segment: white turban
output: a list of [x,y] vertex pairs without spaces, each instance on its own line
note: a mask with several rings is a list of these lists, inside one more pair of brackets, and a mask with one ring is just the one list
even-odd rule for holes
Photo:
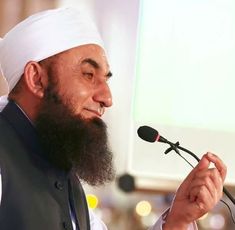
[[94,23],[85,15],[79,11],[72,8],[61,8],[57,9],[44,11],[33,15],[18,24],[5,35],[0,41],[0,69],[8,84],[9,92],[11,91],[19,80],[24,71],[24,68],[29,61],[40,61],[54,55],[64,51],[81,45],[90,44],[96,44],[103,47],[103,42]]

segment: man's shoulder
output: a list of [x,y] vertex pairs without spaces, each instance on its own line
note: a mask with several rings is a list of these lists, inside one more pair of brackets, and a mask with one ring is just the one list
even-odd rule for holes
[[1,149],[4,145],[5,147],[10,146],[14,146],[16,144],[15,141],[16,140],[18,139],[18,136],[15,129],[14,128],[5,118],[0,112],[0,143]]
[[0,139],[4,138],[8,133],[8,131],[11,131],[9,130],[14,131],[12,130],[13,128],[9,123],[2,114],[1,112],[0,115],[0,134],[1,138]]

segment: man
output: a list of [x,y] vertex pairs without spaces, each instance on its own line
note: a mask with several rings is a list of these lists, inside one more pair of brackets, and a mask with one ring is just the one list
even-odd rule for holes
[[[0,227],[5,230],[15,229],[22,230],[56,229],[105,230],[105,224],[92,213],[89,215],[83,190],[80,184],[79,179],[84,181],[91,185],[99,185],[111,181],[114,177],[114,172],[112,164],[112,155],[107,143],[106,127],[101,118],[107,108],[112,105],[111,93],[107,81],[111,76],[102,41],[92,22],[82,14],[70,8],[66,8],[42,12],[32,16],[19,24],[8,33],[4,37],[0,43],[0,58],[1,70],[9,85],[9,92],[7,104],[2,105],[3,109],[0,115],[0,163],[2,183],[2,190],[0,210]],[[152,229],[176,230],[197,229],[194,221],[213,208],[222,196],[222,187],[226,174],[226,168],[221,160],[215,155],[209,153],[204,155],[197,167],[192,171],[180,186],[170,209],[156,222]],[[210,163],[214,163],[215,167],[209,169]]]

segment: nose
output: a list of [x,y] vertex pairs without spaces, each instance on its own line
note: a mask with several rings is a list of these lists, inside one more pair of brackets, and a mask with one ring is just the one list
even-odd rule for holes
[[109,107],[112,106],[112,95],[108,84],[106,83],[108,82],[101,82],[103,83],[99,83],[99,85],[97,85],[93,98],[93,100],[99,103],[105,107]]

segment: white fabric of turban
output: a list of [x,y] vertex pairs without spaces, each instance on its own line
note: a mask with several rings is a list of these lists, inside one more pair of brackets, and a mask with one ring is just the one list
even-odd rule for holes
[[9,92],[12,90],[24,72],[24,68],[29,61],[40,61],[64,51],[81,45],[90,44],[96,44],[104,48],[103,42],[94,23],[88,16],[76,9],[68,7],[64,8],[60,8],[51,10],[47,10],[33,15],[18,24],[5,35],[0,41],[0,69],[8,84]]

